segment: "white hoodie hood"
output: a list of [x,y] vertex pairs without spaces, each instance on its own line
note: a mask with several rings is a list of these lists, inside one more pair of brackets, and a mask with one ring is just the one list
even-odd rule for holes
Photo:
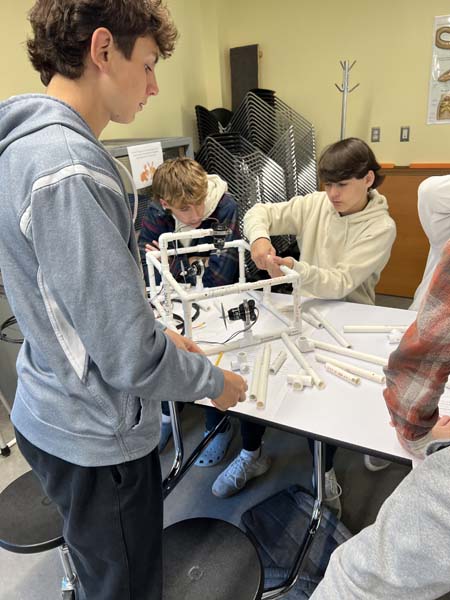
[[[217,175],[208,175],[208,189],[205,204],[205,212],[202,221],[210,217],[216,209],[219,202],[228,189],[228,184]],[[197,228],[181,222],[174,215],[175,225],[175,233],[190,231]],[[182,246],[187,246],[191,244],[191,239],[181,240]]]

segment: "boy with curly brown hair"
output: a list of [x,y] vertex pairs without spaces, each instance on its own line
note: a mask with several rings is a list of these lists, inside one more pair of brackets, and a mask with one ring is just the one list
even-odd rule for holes
[[17,364],[18,383],[12,416],[19,448],[37,474],[48,497],[57,505],[64,521],[63,533],[78,575],[78,600],[161,600],[162,485],[158,451],[162,400],[191,401],[207,396],[223,411],[245,397],[246,384],[241,377],[213,366],[195,344],[158,324],[145,298],[139,252],[126,193],[114,161],[97,138],[110,121],[128,124],[158,90],[154,71],[160,56],[167,57],[173,52],[177,31],[164,4],[157,0],[37,0],[30,13],[33,36],[28,42],[29,57],[46,87],[46,94],[16,96],[0,104],[0,265],[6,292],[25,339]]

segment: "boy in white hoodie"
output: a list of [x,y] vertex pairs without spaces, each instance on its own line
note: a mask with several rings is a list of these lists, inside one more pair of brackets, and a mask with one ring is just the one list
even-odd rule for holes
[[[396,234],[395,224],[389,213],[386,199],[375,190],[384,178],[378,174],[380,167],[372,151],[364,141],[356,138],[349,138],[332,144],[322,154],[319,161],[319,177],[325,190],[302,196],[293,197],[290,201],[273,204],[255,204],[244,217],[244,231],[251,245],[252,258],[259,268],[267,270],[272,277],[281,275],[280,265],[285,265],[301,273],[302,295],[334,300],[339,299],[368,304],[375,304],[375,287],[388,260]],[[326,462],[326,495],[331,507],[340,512],[339,489],[333,467],[333,459],[336,448],[327,445]],[[290,234],[296,236],[300,253],[300,260],[278,257],[269,236]],[[367,456],[366,467],[375,469],[381,467],[369,461]]]

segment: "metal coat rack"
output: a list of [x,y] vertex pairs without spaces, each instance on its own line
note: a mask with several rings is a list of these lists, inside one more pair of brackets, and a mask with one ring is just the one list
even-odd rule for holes
[[349,89],[349,75],[351,70],[356,63],[355,59],[350,65],[349,60],[339,61],[343,71],[343,78],[341,87],[335,83],[336,88],[342,93],[341,123],[340,136],[341,140],[345,138],[345,131],[347,111],[347,101],[348,95],[356,89],[360,84],[358,83]]

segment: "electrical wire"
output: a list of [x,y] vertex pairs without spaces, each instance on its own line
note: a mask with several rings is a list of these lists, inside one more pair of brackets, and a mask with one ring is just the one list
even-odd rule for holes
[[222,345],[227,343],[233,339],[239,334],[244,333],[248,331],[255,325],[258,320],[259,316],[259,309],[255,306],[256,316],[255,321],[251,322],[249,326],[235,332],[226,339],[227,340],[222,341],[200,340],[196,340],[197,343],[211,344],[218,345]]

